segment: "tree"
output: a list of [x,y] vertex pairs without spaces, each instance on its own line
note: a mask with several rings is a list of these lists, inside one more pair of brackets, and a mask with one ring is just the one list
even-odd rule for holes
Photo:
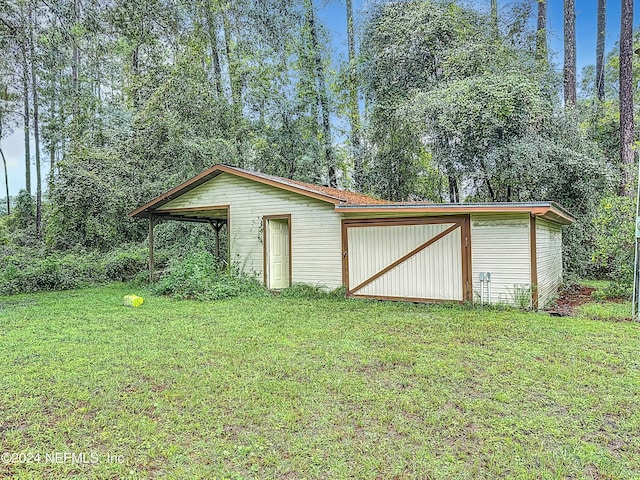
[[410,198],[425,198],[427,191],[420,191],[419,185],[437,185],[438,189],[428,188],[429,200],[456,202],[462,200],[462,169],[457,156],[449,156],[440,149],[442,145],[436,141],[424,143],[431,131],[418,121],[413,121],[407,111],[414,103],[417,96],[460,79],[478,75],[488,68],[500,70],[507,67],[512,60],[496,53],[503,50],[492,34],[490,17],[455,3],[434,1],[415,1],[382,5],[374,11],[365,28],[362,51],[365,95],[370,107],[370,123],[367,139],[370,169],[367,173],[367,185],[371,191],[391,200],[406,200]]
[[606,0],[598,0],[597,13],[597,30],[596,53],[596,69],[595,73],[596,77],[595,83],[596,87],[596,95],[599,102],[603,102],[605,98],[604,71],[604,56],[605,44],[606,22]]
[[[0,143],[5,136],[12,132],[13,123],[15,122],[16,96],[9,91],[8,82],[0,81]],[[10,196],[8,178],[7,161],[3,150],[0,144],[0,157],[2,158],[5,183],[6,206],[7,214],[11,214],[10,200]],[[6,61],[0,60],[3,74],[7,66]]]
[[319,102],[321,117],[321,132],[324,155],[324,163],[326,167],[329,186],[333,187],[337,187],[336,168],[336,162],[332,139],[330,120],[329,101],[327,89],[327,82],[321,50],[321,45],[318,36],[318,28],[313,1],[311,0],[305,0],[306,16],[310,36],[311,44],[314,60]]
[[564,0],[564,68],[563,72],[564,84],[564,96],[565,106],[576,106],[576,48],[575,25],[575,0]]
[[493,38],[497,40],[499,35],[499,28],[498,11],[497,0],[491,0],[491,22],[492,32]]
[[633,80],[633,0],[622,0],[620,40],[620,63],[619,74],[620,88],[619,92],[620,116],[621,148],[620,156],[623,169],[623,194],[630,196],[633,195],[632,176],[631,168],[634,163],[633,145],[634,137],[634,103]]
[[348,41],[349,79],[349,115],[351,134],[351,140],[352,154],[354,161],[353,179],[354,183],[354,188],[358,191],[362,189],[363,177],[362,155],[360,149],[360,117],[358,101],[358,79],[356,69],[355,36],[354,31],[353,9],[352,0],[346,0],[347,33]]
[[34,3],[31,12],[31,21],[29,22],[28,37],[28,41],[30,57],[30,66],[33,107],[33,122],[36,176],[36,236],[38,240],[41,239],[42,231],[42,181],[40,151],[40,131],[39,108],[38,83],[36,71],[37,60],[36,47],[34,36],[34,29],[38,22],[38,14]]
[[538,8],[537,17],[536,40],[536,59],[539,61],[547,61],[547,32],[546,34],[547,26],[547,5],[546,0],[537,0]]

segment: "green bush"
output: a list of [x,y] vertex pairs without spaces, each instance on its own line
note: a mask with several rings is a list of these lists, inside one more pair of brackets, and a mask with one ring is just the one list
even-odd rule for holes
[[[106,275],[109,280],[122,281],[122,282],[134,280],[141,272],[146,272],[148,267],[148,249],[143,247],[135,247],[116,251],[110,254],[105,266]],[[166,256],[156,255],[157,259],[155,259],[157,269],[165,266]]]
[[596,233],[596,248],[592,258],[592,262],[601,275],[612,281],[602,294],[606,297],[613,298],[631,297],[633,278],[634,246],[635,236],[635,205],[633,200],[627,197],[611,196],[603,199],[599,206],[594,222]]
[[241,296],[266,296],[270,294],[259,281],[234,269],[230,270],[223,268],[212,254],[208,252],[200,252],[189,255],[185,260],[171,260],[167,272],[153,288],[154,294],[167,295],[180,299],[217,300]]
[[[32,248],[17,246],[0,246],[0,294],[4,295],[52,290],[63,290],[83,287],[110,281],[130,281],[142,278],[147,279],[147,263],[148,253],[145,247],[133,244],[106,254],[95,251],[88,252],[81,248],[63,252],[53,252],[40,248]],[[165,268],[168,262],[168,254],[164,252],[157,252],[156,256],[158,268]]]
[[105,280],[104,266],[99,255],[92,253],[84,253],[48,254],[41,250],[21,249],[17,251],[5,251],[0,262],[0,295],[7,295],[40,291],[72,289],[101,282]]
[[0,216],[0,246],[4,246],[9,245],[10,242],[9,233],[7,226],[8,217],[6,216]]

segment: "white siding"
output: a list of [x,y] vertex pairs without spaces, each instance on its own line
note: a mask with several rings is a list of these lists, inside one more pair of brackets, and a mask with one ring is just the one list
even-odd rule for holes
[[[414,255],[369,284],[353,293],[359,295],[420,299],[463,300],[462,270],[461,229],[457,228],[425,249]],[[415,225],[348,227],[349,261],[349,288],[352,289],[434,237],[453,226],[453,222]]]
[[543,308],[556,294],[558,288],[562,282],[562,227],[558,224],[538,218],[536,221],[536,243],[538,284],[539,308]]
[[223,173],[213,179],[199,186],[159,208],[159,210],[176,208],[229,205],[229,221],[231,261],[237,263],[244,272],[255,274],[262,282],[263,276],[263,246],[262,217],[266,215],[292,214],[290,229],[292,248],[291,254],[292,282],[324,286],[328,288],[336,288],[342,285],[341,246],[341,227],[340,216],[334,211],[334,205],[227,173]]
[[474,301],[478,303],[480,299],[481,285],[479,278],[480,272],[491,272],[491,302],[518,305],[518,299],[530,291],[531,276],[529,214],[472,214],[471,220],[472,266]]

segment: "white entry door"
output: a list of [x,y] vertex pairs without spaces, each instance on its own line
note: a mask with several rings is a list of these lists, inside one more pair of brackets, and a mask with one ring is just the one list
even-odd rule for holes
[[268,218],[265,222],[267,233],[266,237],[267,239],[265,251],[266,257],[265,261],[266,273],[266,284],[269,289],[280,289],[290,287],[290,239],[289,222],[288,218]]

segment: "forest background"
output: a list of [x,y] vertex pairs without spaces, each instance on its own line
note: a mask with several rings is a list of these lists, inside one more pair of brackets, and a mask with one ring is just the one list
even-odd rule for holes
[[[141,277],[146,267],[147,225],[126,216],[133,208],[218,162],[281,176],[359,191],[391,200],[447,202],[556,200],[579,220],[564,231],[564,266],[568,275],[610,278],[609,296],[629,296],[632,279],[637,162],[634,157],[638,117],[633,99],[639,84],[640,30],[633,31],[633,0],[621,0],[619,42],[605,52],[607,1],[598,0],[595,62],[576,75],[575,0],[564,0],[562,60],[548,50],[546,0],[518,0],[500,8],[495,0],[470,4],[454,0],[372,1],[354,18],[352,0],[344,4],[346,51],[342,56],[334,50],[316,0],[108,0],[12,0],[0,2],[0,142],[16,130],[24,135],[25,190],[10,193],[3,150],[4,184],[0,194],[0,294],[71,287],[107,279],[128,280]],[[157,261],[161,267],[204,251],[215,252],[212,232],[204,227],[171,222],[157,226]]]

